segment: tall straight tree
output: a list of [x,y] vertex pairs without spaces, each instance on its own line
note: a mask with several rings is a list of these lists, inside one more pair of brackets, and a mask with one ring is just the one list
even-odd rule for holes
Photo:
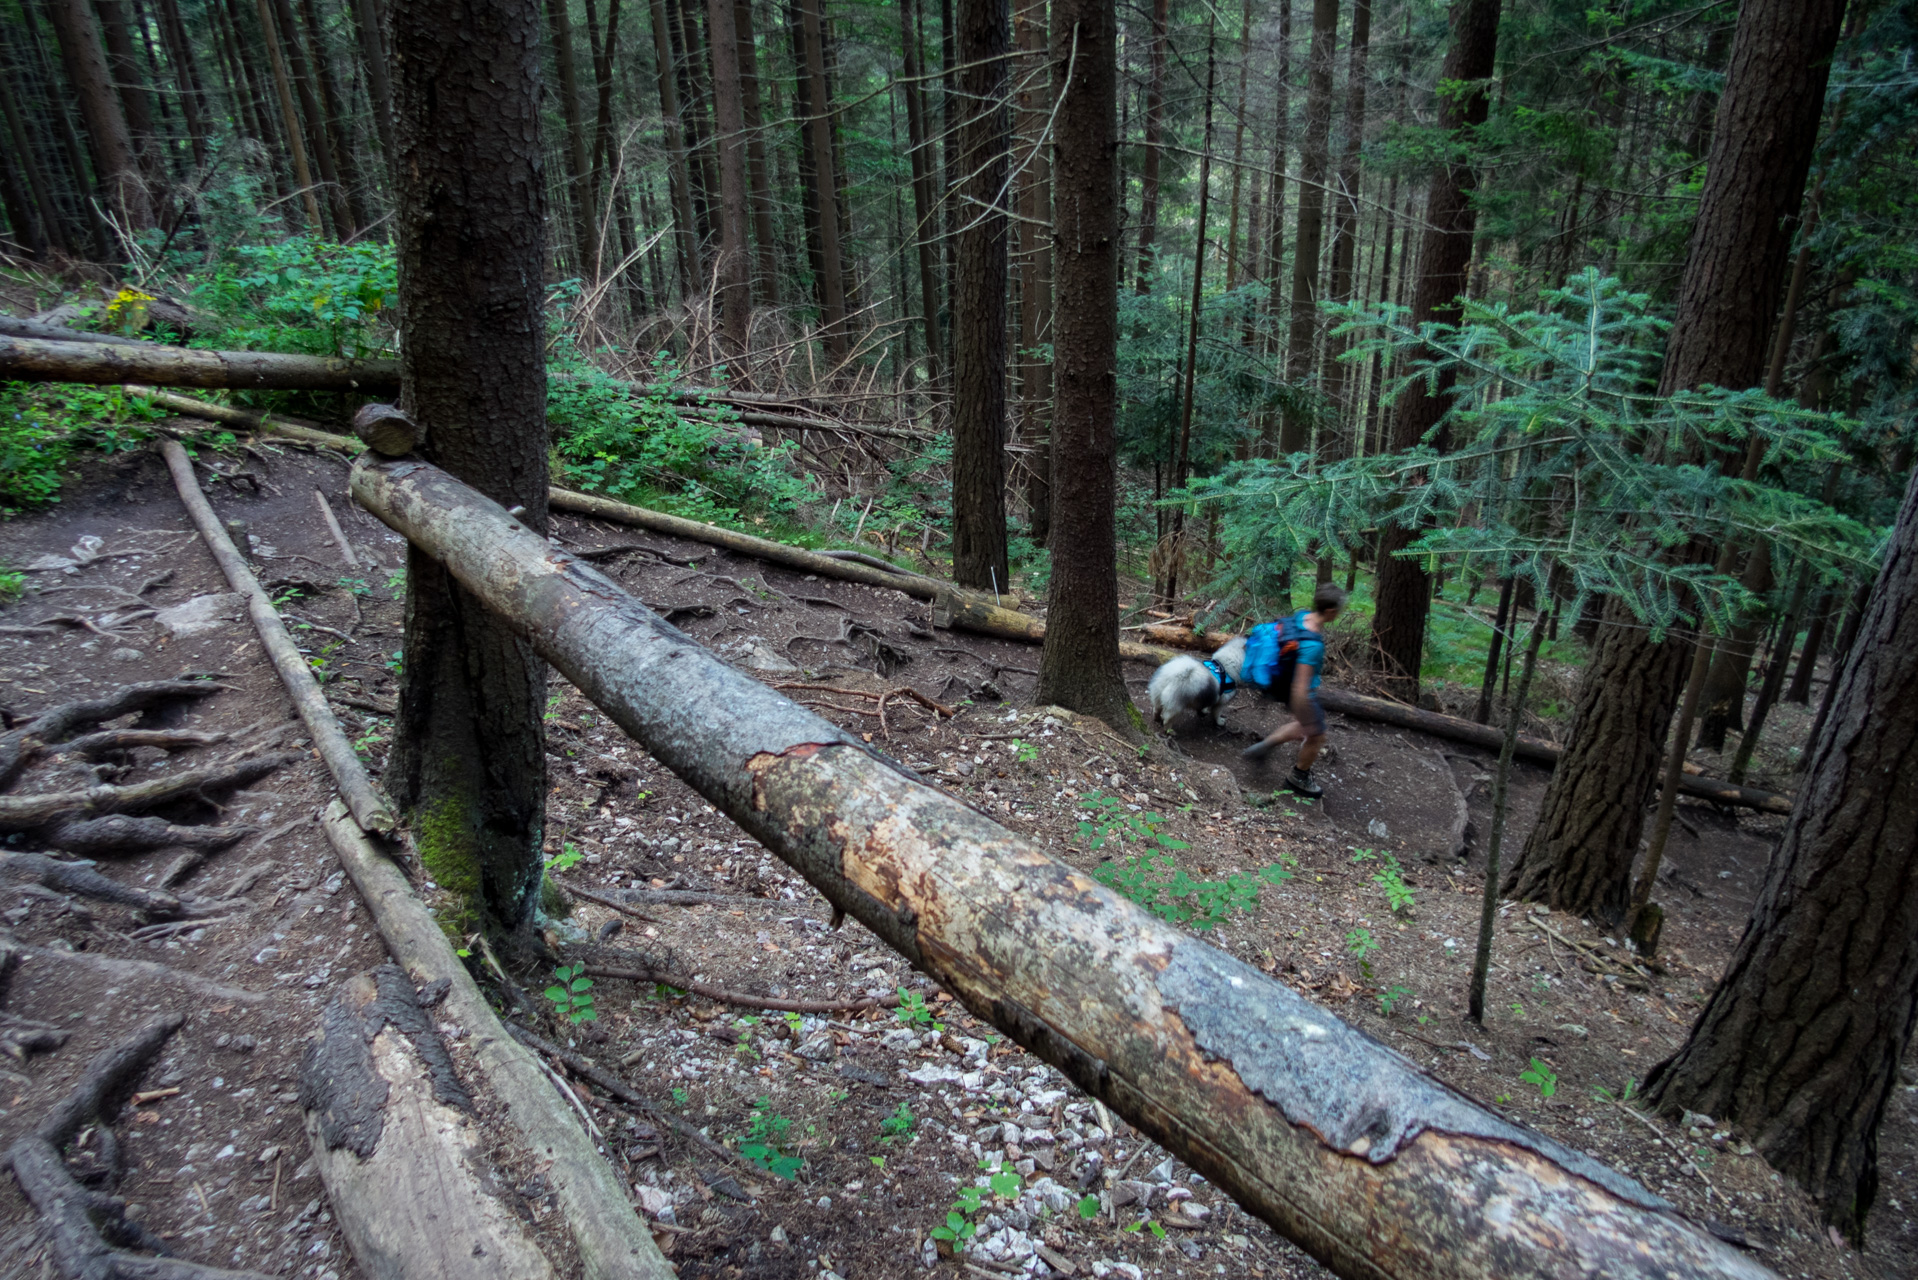
[[315,76],[325,113],[324,133],[335,158],[335,166],[342,189],[351,226],[363,231],[373,221],[366,203],[366,190],[360,174],[357,151],[344,105],[346,100],[334,68],[334,61],[315,0],[301,0],[301,14],[307,33]]
[[823,0],[798,0],[803,66],[798,69],[806,90],[807,117],[803,124],[811,157],[812,190],[818,226],[820,278],[819,293],[822,315],[822,340],[828,359],[836,370],[848,357],[846,281],[838,203],[832,104],[826,65]]
[[954,304],[954,367],[952,409],[953,469],[953,575],[959,585],[1003,591],[1009,581],[1005,499],[1008,243],[1006,196],[1008,138],[1006,57],[1010,47],[1008,0],[960,0],[957,15],[963,110],[958,137],[959,207]]
[[[397,240],[402,314],[402,400],[427,432],[426,458],[504,506],[523,508],[522,522],[546,530],[548,477],[542,284],[545,266],[539,0],[409,0],[392,6],[390,22],[399,147]],[[395,746],[384,781],[394,799],[409,811],[423,864],[441,886],[465,898],[476,920],[513,931],[530,921],[540,884],[545,765],[542,717],[547,672],[530,647],[426,554],[408,551],[403,675]]]
[[1055,264],[1053,569],[1049,590],[1048,624],[1035,699],[1097,717],[1123,732],[1135,732],[1138,716],[1127,694],[1119,661],[1115,523],[1117,380],[1117,96],[1115,7],[1103,0],[1052,0],[1049,43],[1054,103],[1054,260]]
[[1026,487],[1029,537],[1042,546],[1050,535],[1050,446],[1047,422],[1051,405],[1050,362],[1034,354],[1049,340],[1052,319],[1050,221],[1050,167],[1044,131],[1049,101],[1042,78],[1046,53],[1046,0],[1031,0],[1015,19],[1017,44],[1021,52],[1019,106],[1022,167],[1018,188],[1020,297],[1018,369],[1020,373],[1021,439],[1031,448]]
[[945,365],[940,344],[938,270],[939,247],[936,202],[933,189],[934,144],[929,135],[929,120],[923,84],[922,30],[915,0],[900,0],[901,32],[905,78],[903,90],[906,101],[914,206],[914,238],[917,252],[925,345],[928,356],[929,379],[936,387],[942,378]]
[[[1335,303],[1348,303],[1353,301],[1361,209],[1361,153],[1364,139],[1372,0],[1355,0],[1348,43],[1348,64],[1343,143],[1333,196],[1334,230],[1329,269],[1329,295]],[[1362,406],[1345,402],[1350,369],[1339,357],[1348,344],[1344,338],[1332,337],[1324,369],[1328,404],[1357,438],[1363,429]]]
[[[258,20],[276,90],[284,136],[293,166],[295,179],[311,229],[316,234],[324,234],[324,224],[315,192],[315,184],[308,150],[295,104],[292,84],[280,41],[276,33],[269,0],[256,0]],[[238,22],[236,7],[235,18],[236,27]]]
[[[1306,380],[1313,369],[1320,323],[1320,268],[1329,159],[1335,52],[1340,0],[1314,0],[1312,32],[1308,55],[1305,130],[1302,142],[1297,223],[1294,246],[1290,319],[1285,366],[1286,380],[1296,385]],[[1291,454],[1307,448],[1311,424],[1304,414],[1289,411],[1284,415],[1280,441],[1281,452]]]
[[1661,1110],[1691,1109],[1737,1125],[1773,1168],[1798,1180],[1821,1206],[1826,1219],[1862,1248],[1864,1224],[1878,1185],[1877,1131],[1918,1018],[1918,475],[1914,475],[1852,654],[1838,674],[1826,730],[1811,741],[1809,772],[1731,965],[1678,1053],[1652,1070],[1646,1093]]
[[300,39],[298,25],[290,0],[273,0],[273,18],[269,21],[263,16],[263,26],[271,39],[277,26],[278,41],[284,50],[303,120],[309,157],[317,167],[319,179],[325,184],[325,193],[336,233],[343,239],[357,232],[327,135],[326,123],[310,62]]
[[573,271],[584,276],[597,260],[588,143],[581,104],[575,44],[568,0],[546,0],[548,24],[557,78],[557,90],[565,132],[562,150],[566,162],[568,202],[573,221]]
[[[1440,125],[1449,135],[1451,158],[1435,170],[1428,193],[1424,235],[1413,299],[1413,322],[1455,322],[1460,312],[1456,299],[1464,292],[1476,225],[1472,196],[1477,176],[1468,158],[1475,130],[1487,120],[1490,100],[1486,85],[1495,67],[1501,0],[1454,0],[1450,17],[1450,44],[1440,76],[1441,84],[1464,86],[1440,96]],[[1374,622],[1371,639],[1375,672],[1391,692],[1408,700],[1416,696],[1430,602],[1430,579],[1418,561],[1397,554],[1417,536],[1417,531],[1390,524],[1380,533]],[[1397,405],[1391,443],[1394,449],[1410,448],[1431,434],[1445,411],[1450,380],[1442,377],[1434,387],[1421,378],[1406,388]],[[1433,443],[1444,449],[1442,433]]]
[[361,51],[365,82],[377,134],[388,170],[396,153],[393,123],[393,102],[378,0],[352,0],[353,16]]
[[778,308],[780,297],[777,245],[771,179],[764,134],[757,50],[750,0],[734,0],[735,29],[744,127],[746,131],[757,280],[755,286],[761,305]]
[[91,145],[96,171],[110,209],[127,226],[137,231],[155,225],[152,197],[137,162],[132,136],[120,101],[114,89],[94,12],[87,0],[48,0],[46,7]]
[[720,185],[720,244],[715,273],[717,285],[717,330],[733,376],[744,376],[750,326],[752,265],[749,254],[746,142],[734,0],[709,0],[708,15]]
[[1135,287],[1142,293],[1149,289],[1160,202],[1164,121],[1164,96],[1169,34],[1169,0],[1153,0],[1150,42],[1148,55],[1149,65],[1144,108],[1144,142],[1141,163],[1141,207]]
[[[1708,384],[1740,390],[1760,384],[1765,371],[1793,233],[1818,132],[1830,64],[1843,18],[1844,0],[1748,0],[1741,7],[1703,190],[1657,393],[1664,395]],[[1657,642],[1620,601],[1609,601],[1576,702],[1571,741],[1551,779],[1535,826],[1506,884],[1507,895],[1616,923],[1629,905],[1630,877],[1690,647],[1675,639]]]
[[673,63],[673,48],[665,0],[650,0],[655,69],[669,179],[669,190],[678,250],[676,257],[682,295],[687,295],[704,280],[691,192],[690,167]]

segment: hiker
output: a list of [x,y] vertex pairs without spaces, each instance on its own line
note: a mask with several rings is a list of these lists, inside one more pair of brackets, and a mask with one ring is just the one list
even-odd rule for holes
[[1338,617],[1346,602],[1346,591],[1328,581],[1317,585],[1311,610],[1302,609],[1285,618],[1255,628],[1247,640],[1243,680],[1286,702],[1296,719],[1244,750],[1243,757],[1261,761],[1272,748],[1284,742],[1302,741],[1295,764],[1284,784],[1292,792],[1311,798],[1322,797],[1323,789],[1311,779],[1311,770],[1325,743],[1326,719],[1314,693],[1319,686],[1324,657],[1323,629]]

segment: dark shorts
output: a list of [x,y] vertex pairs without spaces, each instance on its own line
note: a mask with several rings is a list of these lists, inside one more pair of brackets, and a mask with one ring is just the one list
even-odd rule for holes
[[1305,729],[1308,737],[1325,735],[1327,728],[1326,717],[1317,697],[1316,690],[1308,693],[1308,704],[1307,715],[1301,718],[1300,722]]

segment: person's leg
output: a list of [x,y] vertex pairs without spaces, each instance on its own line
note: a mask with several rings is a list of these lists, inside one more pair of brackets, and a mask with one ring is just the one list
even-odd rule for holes
[[1306,737],[1305,727],[1298,720],[1292,720],[1260,741],[1245,749],[1242,754],[1246,759],[1261,759],[1275,747],[1284,743],[1301,740]]
[[1308,773],[1320,754],[1327,739],[1325,733],[1319,733],[1306,739],[1297,755],[1296,766],[1301,773]]

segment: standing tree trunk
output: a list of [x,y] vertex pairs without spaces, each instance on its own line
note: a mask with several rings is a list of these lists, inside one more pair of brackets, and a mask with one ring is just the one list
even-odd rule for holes
[[353,0],[353,11],[375,128],[391,179],[391,167],[397,152],[394,134],[393,100],[379,10],[379,0]]
[[[538,531],[546,529],[548,473],[542,309],[544,181],[539,122],[540,32],[538,0],[409,0],[393,6],[391,21],[398,113],[398,251],[401,286],[403,403],[427,432],[426,457],[504,505],[524,507],[522,522]],[[409,549],[403,675],[395,747],[383,781],[397,802],[409,809],[424,868],[440,886],[464,900],[467,928],[482,922],[516,930],[531,918],[540,882],[545,769],[542,718],[546,669],[504,620],[488,612],[430,556]]]
[[1020,134],[1027,159],[1019,190],[1020,301],[1021,440],[1031,448],[1025,492],[1028,512],[1028,535],[1036,545],[1045,545],[1049,537],[1051,488],[1049,415],[1051,407],[1051,361],[1037,354],[1050,339],[1052,321],[1050,168],[1043,135],[1050,102],[1039,81],[1046,55],[1046,9],[1041,0],[1033,0],[1017,17],[1017,39],[1023,57],[1019,63],[1022,87],[1019,96]]
[[[1708,384],[1739,390],[1759,384],[1764,375],[1777,306],[1784,285],[1794,218],[1799,211],[1822,111],[1829,64],[1841,25],[1844,0],[1748,0],[1741,8],[1726,85],[1658,395]],[[1689,648],[1675,639],[1661,643],[1617,601],[1609,605],[1580,689],[1570,742],[1542,800],[1539,818],[1506,885],[1508,895],[1616,923],[1629,898],[1629,881]]]
[[[1374,669],[1390,692],[1409,701],[1417,695],[1431,588],[1430,579],[1418,561],[1398,554],[1418,536],[1416,530],[1389,523],[1380,535],[1372,642]],[[1428,193],[1424,240],[1419,260],[1411,323],[1456,322],[1459,312],[1455,300],[1465,289],[1475,229],[1475,211],[1471,203],[1477,176],[1468,160],[1438,167]],[[1440,122],[1457,151],[1468,151],[1490,108],[1485,84],[1495,67],[1501,0],[1454,0],[1451,16],[1451,40],[1440,81],[1466,83],[1474,89],[1441,97]],[[1445,410],[1450,379],[1442,377],[1435,388],[1420,378],[1399,396],[1391,442],[1393,449],[1411,448],[1433,432]],[[1442,432],[1433,442],[1443,451],[1446,443]]]
[[1821,595],[1814,606],[1802,651],[1785,698],[1787,702],[1808,705],[1817,662],[1831,614],[1838,606],[1836,593],[1828,591]]
[[1138,717],[1126,690],[1119,662],[1115,519],[1116,480],[1117,240],[1116,34],[1115,7],[1098,0],[1052,0],[1050,39],[1053,99],[1057,103],[1053,150],[1056,301],[1054,328],[1054,449],[1053,551],[1047,627],[1035,700],[1095,716],[1125,733],[1137,729]]
[[1006,56],[1010,45],[1008,0],[959,0],[958,41],[964,109],[958,136],[958,167],[961,174],[956,278],[952,420],[953,458],[953,577],[962,586],[1003,591],[1009,585],[1005,503],[1008,230],[1004,189],[1007,176]]
[[734,18],[744,125],[748,140],[748,159],[759,296],[762,305],[774,309],[780,305],[779,273],[771,179],[764,138],[757,51],[750,0],[734,0]]
[[320,178],[326,185],[326,192],[336,234],[343,239],[350,237],[356,230],[327,135],[325,120],[309,63],[299,37],[297,22],[289,0],[273,0],[274,18],[269,22],[263,14],[263,26],[271,41],[276,23],[278,28],[278,45],[284,48],[305,124],[309,156],[317,166]]
[[365,185],[362,180],[351,128],[344,106],[346,99],[338,80],[315,0],[302,0],[302,15],[311,48],[314,73],[324,110],[323,134],[330,148],[351,226],[355,233],[369,228],[374,219],[367,206]]
[[[1765,629],[1763,617],[1754,617],[1738,623],[1717,648],[1702,691],[1703,712],[1698,734],[1698,745],[1713,752],[1724,752],[1727,729],[1743,729],[1743,706],[1749,678],[1751,660]],[[1769,593],[1774,585],[1770,545],[1761,539],[1748,555],[1740,585],[1760,598]]]
[[310,228],[316,236],[324,234],[324,225],[314,188],[314,182],[281,43],[276,33],[269,0],[257,0],[257,12],[278,98],[285,138],[293,163],[296,185],[302,198]]
[[664,0],[651,0],[650,8],[653,29],[655,67],[667,156],[669,191],[677,233],[679,280],[682,296],[689,297],[703,279],[697,229],[691,198],[690,165],[677,93],[672,44]]
[[[1319,323],[1320,261],[1323,238],[1325,191],[1328,176],[1334,64],[1339,0],[1314,0],[1312,33],[1308,56],[1306,109],[1292,275],[1289,330],[1285,366],[1285,380],[1296,386],[1309,378],[1314,364]],[[1307,415],[1289,411],[1283,415],[1279,450],[1288,455],[1308,448],[1311,424]]]
[[1738,1125],[1773,1168],[1796,1178],[1819,1203],[1826,1218],[1860,1247],[1877,1186],[1877,1131],[1918,1016],[1918,480],[1911,484],[1853,656],[1833,679],[1837,687],[1825,732],[1811,743],[1809,773],[1730,967],[1680,1050],[1648,1077],[1648,1097],[1663,1110],[1686,1108]]
[[87,0],[48,0],[46,10],[58,40],[63,60],[91,143],[96,171],[110,210],[132,230],[143,230],[155,225],[151,196],[137,164],[133,142],[120,100],[115,94],[93,9]]
[[921,28],[915,0],[901,0],[901,15],[906,99],[915,220],[914,239],[917,249],[925,347],[927,352],[929,382],[938,387],[944,375],[945,362],[940,341],[938,273],[938,217],[933,187],[934,146],[928,135],[928,117],[922,78],[924,71]]
[[1142,294],[1149,290],[1160,200],[1164,104],[1164,86],[1167,58],[1169,0],[1153,0],[1148,76],[1145,101],[1144,140],[1141,168],[1141,208],[1135,288]]
[[[1371,8],[1371,0],[1356,0],[1352,14],[1346,96],[1345,133],[1334,196],[1334,232],[1329,275],[1331,299],[1337,303],[1350,303],[1354,296],[1355,264],[1360,223],[1361,151],[1364,136]],[[1361,406],[1345,404],[1349,380],[1347,363],[1339,358],[1349,345],[1349,339],[1331,336],[1325,371],[1328,407],[1350,426],[1352,436],[1348,454],[1363,450]]]
[[168,177],[145,80],[138,62],[130,27],[120,0],[93,0],[106,48],[108,68],[124,112],[137,163],[156,201],[156,217],[159,210],[159,195],[164,189]]
[[750,328],[752,266],[749,252],[746,147],[734,0],[708,0],[708,16],[720,185],[720,247],[716,266],[718,330],[731,374],[744,379]]
[[846,287],[835,169],[833,114],[825,62],[823,0],[799,0],[804,64],[799,70],[806,83],[808,118],[804,125],[812,159],[812,196],[817,202],[823,346],[835,374],[850,355],[846,327]]
[[557,89],[566,135],[563,151],[567,167],[568,204],[573,217],[574,273],[589,277],[598,258],[593,213],[595,203],[591,187],[588,145],[580,102],[575,48],[568,0],[546,0],[548,24],[558,81]]
[[210,152],[208,133],[210,103],[190,39],[181,18],[176,0],[159,0],[157,7],[161,35],[174,76],[196,166],[205,164]]

